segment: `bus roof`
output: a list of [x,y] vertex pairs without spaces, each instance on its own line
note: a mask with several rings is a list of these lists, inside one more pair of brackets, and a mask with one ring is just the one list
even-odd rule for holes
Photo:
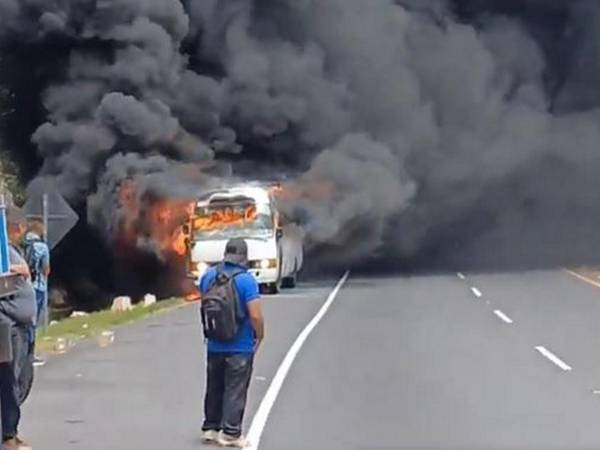
[[206,206],[216,199],[225,200],[229,198],[238,200],[241,197],[249,198],[258,204],[271,203],[270,191],[268,188],[257,186],[237,186],[228,188],[212,190],[203,194],[197,202],[197,207]]

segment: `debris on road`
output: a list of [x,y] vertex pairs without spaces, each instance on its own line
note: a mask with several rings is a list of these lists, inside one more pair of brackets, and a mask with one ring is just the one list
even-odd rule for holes
[[100,347],[107,347],[114,343],[115,339],[115,335],[114,331],[106,330],[108,331],[103,331],[98,337],[98,343]]
[[67,344],[67,340],[64,338],[57,338],[54,345],[54,351],[57,353],[65,353],[67,350],[68,345]]

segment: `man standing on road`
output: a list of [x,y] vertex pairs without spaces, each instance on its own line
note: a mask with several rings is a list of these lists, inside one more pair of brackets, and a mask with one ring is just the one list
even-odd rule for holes
[[30,278],[29,268],[19,248],[26,230],[26,221],[25,216],[19,208],[9,207],[7,211],[7,221],[10,244],[10,255],[11,271],[19,275],[16,293],[12,299],[0,302],[0,320],[6,321],[11,324],[11,339],[13,358],[12,362],[0,364],[0,401],[4,450],[12,450],[29,448],[18,436],[18,427],[21,416],[20,406],[28,395],[33,379],[33,343],[32,328],[35,322],[36,309],[35,294]]
[[[216,443],[223,446],[242,448],[249,444],[242,436],[242,424],[248,390],[252,373],[254,356],[264,338],[264,325],[258,284],[252,275],[247,272],[248,256],[247,244],[244,239],[236,238],[229,241],[226,246],[223,264],[210,269],[201,279],[199,288],[203,297],[202,314],[205,325],[205,311],[214,292],[215,286],[222,280],[231,279],[232,290],[237,296],[235,303],[239,314],[234,314],[237,318],[237,331],[232,339],[222,340],[208,337],[207,372],[205,405],[205,418],[203,426],[203,442],[208,443]],[[211,317],[210,321],[214,324],[215,319]],[[207,325],[204,329],[207,335]]]
[[[41,218],[34,218],[29,221],[29,227],[24,242],[24,255],[30,270],[32,283],[34,287],[37,307],[36,326],[37,329],[42,326],[48,313],[48,277],[50,273],[50,254],[49,247],[43,239],[45,235],[44,223]],[[40,365],[44,364],[43,360],[36,356],[33,363]]]

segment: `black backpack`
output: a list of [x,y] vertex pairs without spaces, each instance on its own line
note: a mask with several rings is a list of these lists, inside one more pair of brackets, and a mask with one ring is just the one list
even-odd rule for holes
[[40,269],[39,265],[40,261],[35,258],[35,244],[39,242],[44,242],[40,238],[35,238],[26,240],[23,247],[23,255],[26,262],[29,268],[31,275],[31,280],[35,282],[40,274]]
[[237,336],[244,314],[241,307],[238,291],[235,285],[235,277],[245,271],[237,270],[229,274],[224,271],[222,267],[219,267],[215,277],[209,286],[206,292],[202,295],[200,312],[204,334],[206,338],[221,341],[231,341]]

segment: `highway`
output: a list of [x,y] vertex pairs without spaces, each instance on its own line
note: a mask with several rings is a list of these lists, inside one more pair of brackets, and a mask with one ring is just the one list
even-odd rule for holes
[[[365,278],[350,276],[343,284],[337,280],[302,284],[295,290],[265,299],[268,340],[258,356],[245,420],[254,448],[265,450],[325,449],[388,450],[597,450],[600,446],[600,302],[600,289],[561,270],[496,274],[453,273],[410,277]],[[36,448],[89,450],[104,449],[199,449],[202,411],[204,349],[194,304],[117,331],[115,344],[101,350],[92,340],[53,360],[37,371],[37,383],[24,411],[23,434]]]

